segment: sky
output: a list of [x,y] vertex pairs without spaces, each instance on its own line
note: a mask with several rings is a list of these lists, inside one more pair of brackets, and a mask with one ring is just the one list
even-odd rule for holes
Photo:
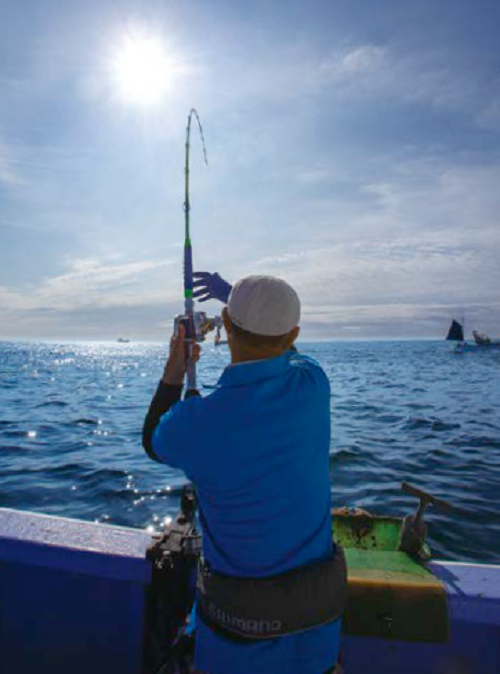
[[[192,233],[195,269],[218,272],[231,282],[248,274],[272,274],[290,281],[302,300],[302,336],[307,339],[442,338],[452,318],[465,316],[466,328],[500,336],[500,3],[496,0],[272,0],[177,0],[173,2],[117,0],[0,0],[0,338],[167,340],[175,313],[182,312],[182,274],[184,150],[187,113],[196,106],[204,127],[209,163],[205,168],[199,136],[193,132],[191,162]],[[128,44],[155,44],[161,51],[161,93],[146,105],[144,92],[124,90],[123,66]],[[220,311],[220,304],[204,304],[211,314]],[[139,74],[139,84],[147,87],[149,74]]]

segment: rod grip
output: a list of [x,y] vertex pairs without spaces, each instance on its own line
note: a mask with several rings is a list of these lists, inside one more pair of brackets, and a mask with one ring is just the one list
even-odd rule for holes
[[191,349],[194,342],[190,342],[186,344],[187,354],[186,382],[186,386],[187,390],[192,390],[197,388],[196,366],[191,357]]

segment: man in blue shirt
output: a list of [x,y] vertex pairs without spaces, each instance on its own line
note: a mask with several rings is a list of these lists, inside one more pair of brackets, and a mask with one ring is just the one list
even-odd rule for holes
[[[298,353],[293,346],[299,333],[300,303],[297,294],[286,282],[270,277],[250,276],[235,284],[223,313],[232,363],[225,369],[214,392],[205,397],[195,396],[180,402],[185,366],[183,329],[172,338],[170,356],[145,424],[144,445],[151,458],[183,470],[197,488],[205,559],[214,572],[241,579],[263,579],[330,558],[333,554],[329,470],[330,419],[330,390],[327,376],[315,361]],[[196,668],[210,674],[324,674],[335,666],[338,654],[340,623],[338,619],[298,633],[261,640],[234,641],[199,619],[196,632]],[[199,359],[199,348],[192,354]]]

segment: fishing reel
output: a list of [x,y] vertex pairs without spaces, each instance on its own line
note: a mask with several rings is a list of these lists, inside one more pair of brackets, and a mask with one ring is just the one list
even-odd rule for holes
[[185,331],[185,338],[188,343],[201,342],[205,341],[207,334],[214,330],[216,331],[215,338],[215,345],[218,345],[222,340],[222,335],[221,331],[223,326],[222,317],[218,316],[211,318],[207,316],[206,312],[195,312],[191,315],[184,314],[175,316],[174,325],[175,332],[177,333],[179,324],[183,326]]

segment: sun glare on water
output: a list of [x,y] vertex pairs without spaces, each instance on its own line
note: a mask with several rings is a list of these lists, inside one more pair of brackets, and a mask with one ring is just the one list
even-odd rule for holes
[[176,67],[173,58],[168,52],[165,45],[157,37],[143,36],[127,36],[119,47],[112,62],[112,74],[115,84],[118,97],[125,102],[145,106],[150,106],[160,102],[171,87],[175,74]]

